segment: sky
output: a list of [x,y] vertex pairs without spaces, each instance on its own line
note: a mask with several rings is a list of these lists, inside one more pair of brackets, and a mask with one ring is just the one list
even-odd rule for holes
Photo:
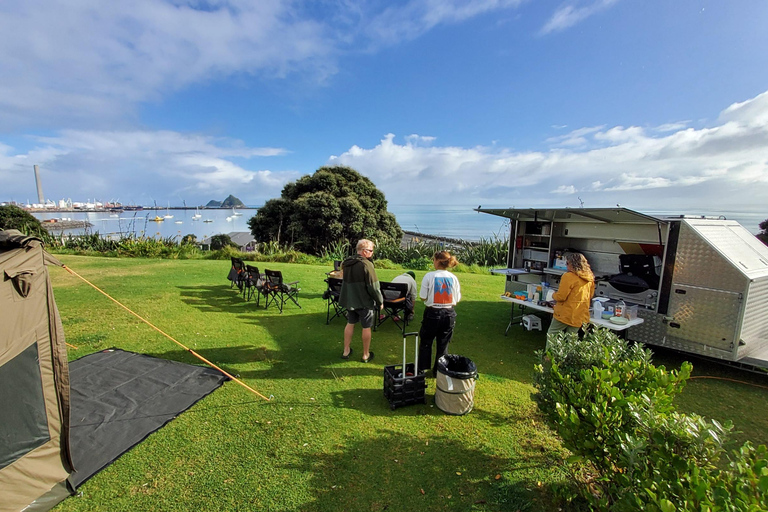
[[768,2],[761,0],[317,0],[133,0],[127,3],[98,0],[3,0],[0,4],[0,201],[37,202],[33,165],[39,165],[46,199],[119,201],[125,204],[196,205],[234,195],[253,207],[279,195],[283,185],[327,165],[348,165],[371,179],[392,205],[434,205],[500,207],[609,207],[617,204],[638,210],[707,211],[715,210],[764,211],[768,202]]

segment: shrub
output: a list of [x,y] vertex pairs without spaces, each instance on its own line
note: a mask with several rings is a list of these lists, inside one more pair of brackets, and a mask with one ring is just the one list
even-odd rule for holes
[[232,241],[229,235],[223,234],[218,234],[210,237],[210,246],[211,250],[219,250],[224,248],[228,246],[237,247]]
[[32,235],[41,238],[44,242],[48,242],[51,238],[38,219],[23,209],[15,205],[4,205],[0,207],[0,230],[14,229],[19,231],[26,235]]
[[[709,422],[697,415],[684,415],[674,409],[673,398],[682,391],[692,369],[690,363],[684,363],[679,371],[668,371],[651,363],[651,353],[639,344],[630,344],[606,329],[596,329],[579,339],[577,335],[562,333],[549,338],[546,352],[539,352],[540,361],[535,370],[536,399],[542,411],[547,415],[569,450],[575,454],[571,461],[584,460],[595,470],[594,476],[564,494],[567,500],[584,500],[592,510],[659,510],[764,510],[768,503],[764,489],[768,491],[768,462],[765,447],[754,449],[749,444],[727,456],[724,443],[732,425]],[[730,458],[730,465],[722,470],[724,458]]]

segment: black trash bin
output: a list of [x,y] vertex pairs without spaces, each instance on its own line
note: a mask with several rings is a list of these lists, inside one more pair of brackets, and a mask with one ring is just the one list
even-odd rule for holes
[[473,409],[474,401],[475,383],[478,377],[477,369],[475,363],[467,357],[453,354],[448,354],[440,357],[437,364],[435,403],[439,409],[448,414],[455,415],[465,415]]

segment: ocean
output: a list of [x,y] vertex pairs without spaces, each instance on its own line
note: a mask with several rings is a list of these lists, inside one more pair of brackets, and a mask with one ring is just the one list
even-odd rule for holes
[[[67,230],[63,233],[79,234],[87,232],[110,236],[132,233],[137,236],[166,237],[182,237],[188,234],[194,234],[199,240],[217,234],[244,231],[249,231],[248,220],[257,212],[256,208],[237,209],[241,215],[234,217],[231,209],[200,209],[201,219],[194,219],[195,209],[185,209],[128,211],[120,213],[100,212],[48,212],[32,213],[40,220],[60,218],[75,220],[85,220],[91,223],[92,228]],[[435,236],[476,241],[482,238],[505,237],[509,234],[509,221],[503,218],[474,211],[475,206],[432,206],[390,205],[390,211],[395,214],[402,229]],[[759,232],[759,223],[768,218],[768,213],[711,211],[685,212],[638,210],[651,215],[678,215],[682,214],[718,216],[737,221],[755,235]],[[167,214],[174,216],[159,222],[152,221],[157,216],[163,217]]]

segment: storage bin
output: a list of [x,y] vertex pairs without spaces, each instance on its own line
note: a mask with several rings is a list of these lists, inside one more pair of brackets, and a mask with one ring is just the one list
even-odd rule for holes
[[473,361],[463,356],[448,354],[440,357],[437,364],[435,403],[440,410],[450,415],[465,415],[473,409],[475,384],[478,376],[476,365]]

